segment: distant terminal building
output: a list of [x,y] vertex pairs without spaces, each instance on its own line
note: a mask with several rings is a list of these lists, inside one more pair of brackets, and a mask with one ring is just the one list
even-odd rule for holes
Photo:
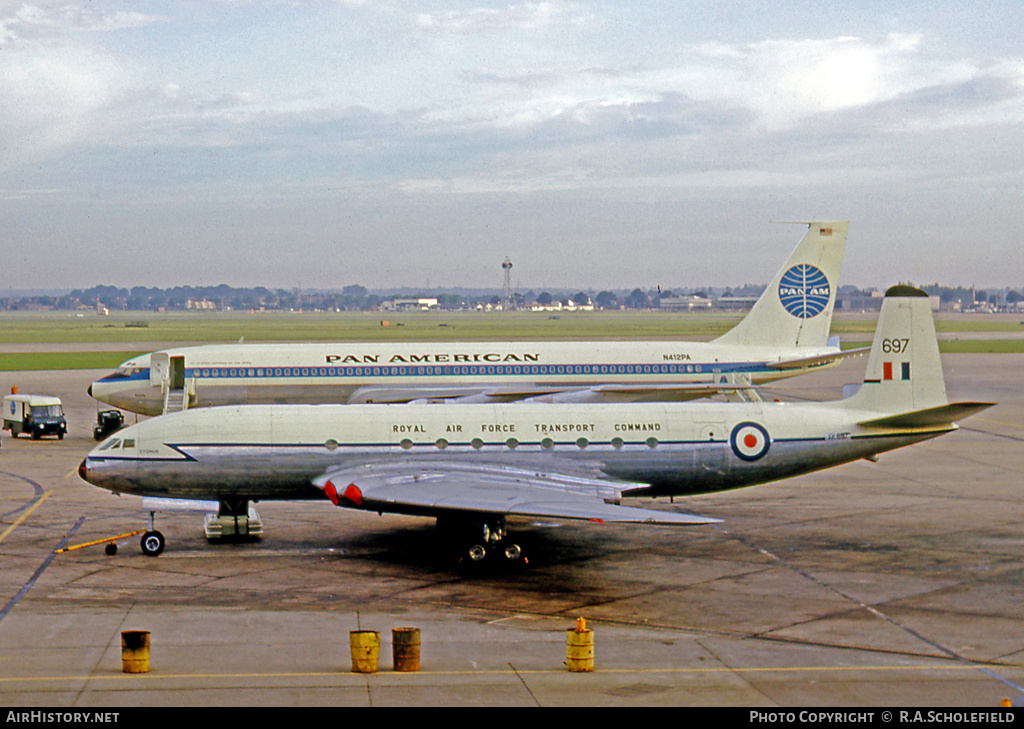
[[437,298],[410,298],[408,299],[394,299],[381,302],[380,309],[386,311],[406,312],[411,311],[426,311],[439,307],[439,302]]
[[679,310],[699,310],[710,309],[713,303],[711,299],[699,296],[673,296],[660,298],[660,307],[664,309]]
[[213,311],[217,309],[216,303],[208,299],[198,300],[189,299],[186,305],[186,309],[190,311]]
[[559,300],[554,300],[548,304],[543,304],[535,303],[530,305],[529,310],[540,312],[547,311],[562,312],[585,311],[594,311],[594,304],[580,304],[572,303],[564,304]]
[[719,309],[736,310],[747,310],[753,307],[759,297],[731,296],[718,297],[714,302],[714,306]]
[[[869,291],[841,292],[837,295],[835,311],[879,311],[884,297],[884,291],[873,290]],[[940,308],[940,296],[930,296],[931,309],[937,312]]]

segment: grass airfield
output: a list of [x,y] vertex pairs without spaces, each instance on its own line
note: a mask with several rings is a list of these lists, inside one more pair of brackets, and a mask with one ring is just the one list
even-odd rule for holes
[[[402,313],[372,312],[214,312],[192,313],[116,312],[102,317],[93,312],[6,312],[0,315],[0,371],[101,369],[113,368],[134,355],[173,346],[239,342],[386,341],[486,341],[666,339],[709,340],[725,332],[741,319],[744,313],[714,312],[686,313],[655,311],[541,312],[490,312],[457,311]],[[942,353],[1024,353],[1024,314],[962,314],[941,312],[935,318]],[[869,345],[877,316],[874,312],[839,313],[833,319],[832,334],[840,336],[845,348]]]

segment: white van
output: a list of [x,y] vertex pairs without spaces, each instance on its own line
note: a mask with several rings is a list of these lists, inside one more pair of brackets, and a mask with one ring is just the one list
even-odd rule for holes
[[20,433],[29,433],[34,440],[44,435],[55,435],[62,440],[67,431],[67,426],[60,398],[48,396],[27,394],[11,394],[3,397],[3,429],[10,431],[13,437],[17,437]]

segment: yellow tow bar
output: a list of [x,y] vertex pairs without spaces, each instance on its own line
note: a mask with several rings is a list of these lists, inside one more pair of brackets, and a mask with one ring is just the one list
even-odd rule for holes
[[126,538],[144,533],[146,529],[141,529],[132,532],[104,538],[73,546],[55,550],[54,554],[58,554],[100,544],[107,544],[107,553],[112,554],[116,552],[116,546],[115,542],[120,539]]

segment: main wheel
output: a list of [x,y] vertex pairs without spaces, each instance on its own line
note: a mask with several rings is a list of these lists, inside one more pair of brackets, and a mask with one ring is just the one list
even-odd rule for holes
[[165,546],[165,539],[161,532],[155,530],[147,531],[141,538],[141,545],[142,551],[145,555],[154,557],[159,555],[163,550]]

